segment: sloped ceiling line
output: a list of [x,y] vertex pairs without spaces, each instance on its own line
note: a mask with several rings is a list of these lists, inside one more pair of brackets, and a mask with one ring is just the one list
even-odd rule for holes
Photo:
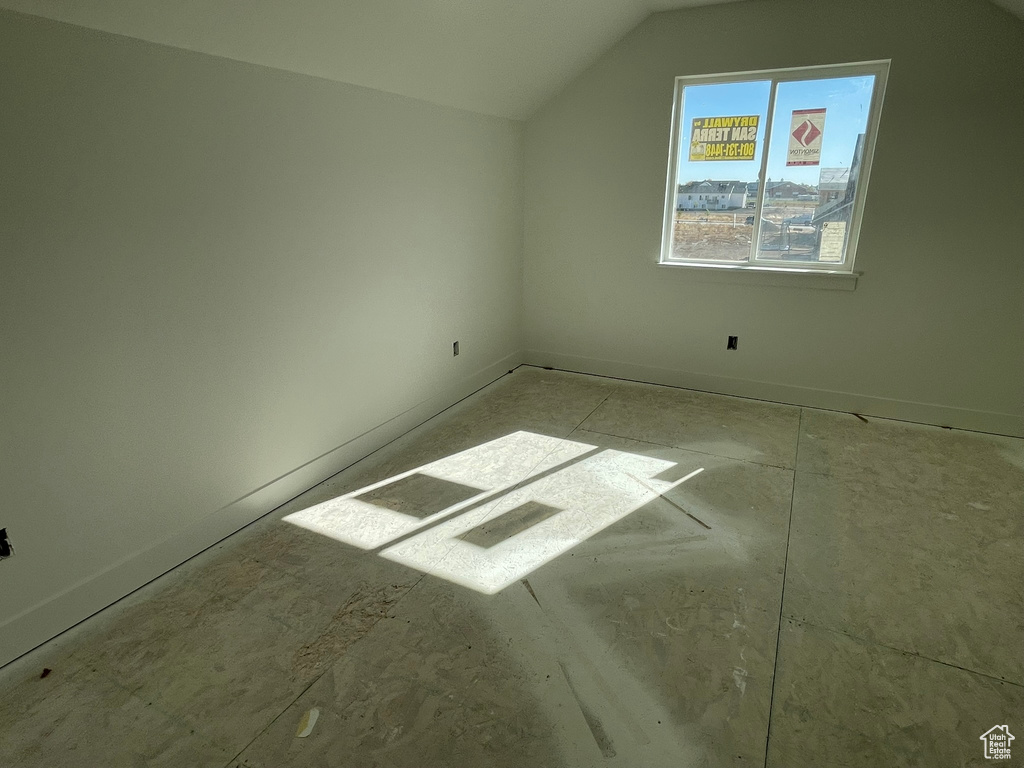
[[[480,113],[523,120],[650,13],[736,0],[447,0],[162,0],[0,0],[0,7],[143,40],[381,90]],[[1023,19],[1024,0],[992,0]]]

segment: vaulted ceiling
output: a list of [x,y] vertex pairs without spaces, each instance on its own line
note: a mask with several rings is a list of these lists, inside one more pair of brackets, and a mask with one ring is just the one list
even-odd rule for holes
[[[629,30],[652,12],[736,0],[0,0],[2,7],[135,38],[368,87],[487,114],[523,119]],[[992,0],[1023,19],[1024,0]]]

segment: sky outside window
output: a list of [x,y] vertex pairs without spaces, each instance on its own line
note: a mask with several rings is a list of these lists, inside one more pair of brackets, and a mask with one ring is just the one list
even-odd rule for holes
[[[746,82],[689,86],[684,89],[678,181],[681,185],[696,180],[712,179],[756,180],[760,167],[771,82],[767,80]],[[759,115],[759,123],[754,161],[708,161],[690,162],[688,149],[691,139],[693,118],[741,116]]]
[[[773,130],[776,136],[769,151],[767,177],[773,180],[787,180],[810,185],[817,185],[821,167],[850,167],[858,135],[866,131],[875,76],[870,75],[852,77],[780,82],[777,88]],[[770,80],[733,83],[687,86],[684,91],[678,180],[681,185],[693,180],[716,179],[756,180],[760,168],[765,136]],[[693,118],[737,116],[759,115],[759,123],[756,154],[753,161],[688,161]],[[786,166],[790,116],[794,110],[826,108],[826,120],[819,165],[802,167]]]

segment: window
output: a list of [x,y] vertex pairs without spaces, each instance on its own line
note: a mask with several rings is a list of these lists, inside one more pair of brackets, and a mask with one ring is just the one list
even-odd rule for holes
[[661,263],[668,264],[771,268],[851,272],[889,62],[885,61],[856,64],[677,78]]

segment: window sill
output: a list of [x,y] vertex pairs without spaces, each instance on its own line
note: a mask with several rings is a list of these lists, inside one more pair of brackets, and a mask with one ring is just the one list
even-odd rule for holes
[[657,267],[685,272],[688,277],[700,282],[728,283],[746,285],[811,288],[816,289],[853,291],[856,287],[859,273],[842,272],[784,267],[769,267],[727,264],[705,264],[658,262]]

